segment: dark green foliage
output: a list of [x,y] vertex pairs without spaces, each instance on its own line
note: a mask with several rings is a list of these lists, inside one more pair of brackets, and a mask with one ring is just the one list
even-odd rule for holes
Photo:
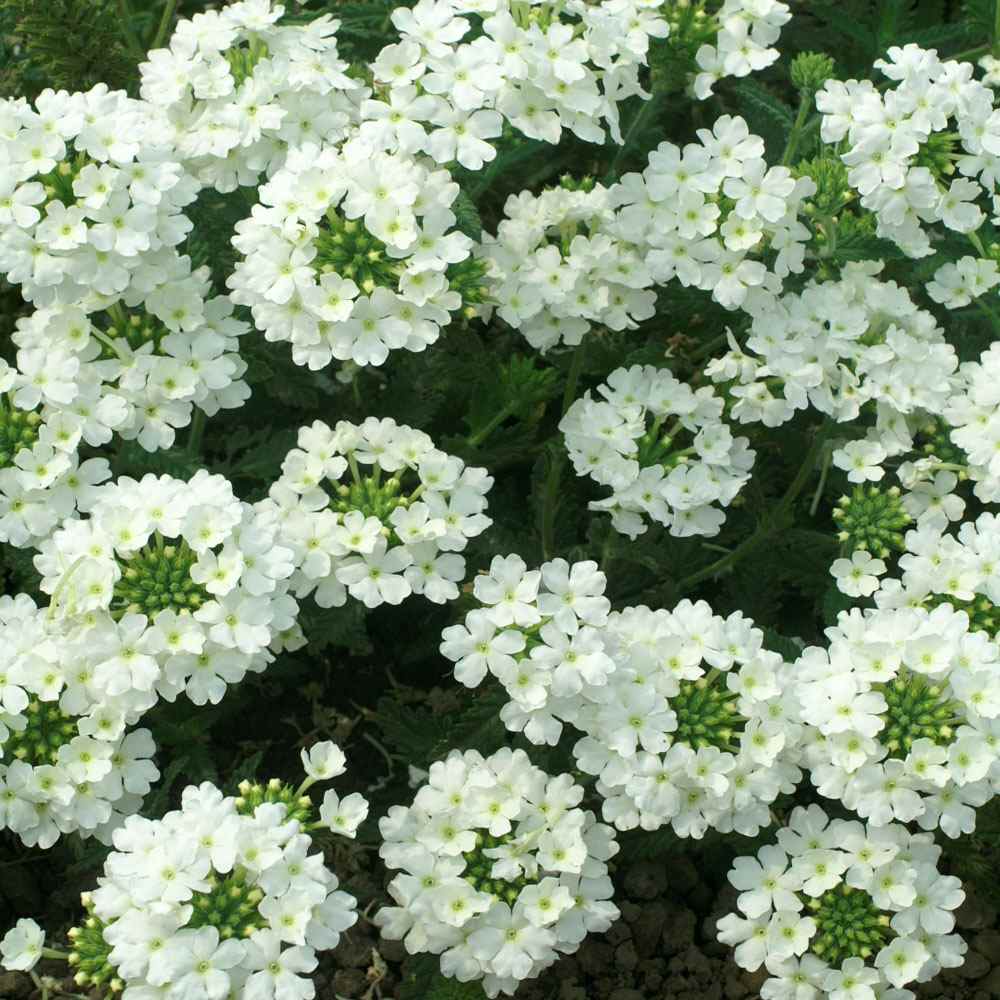
[[84,91],[103,81],[112,89],[129,87],[137,78],[135,59],[128,52],[121,30],[119,10],[113,0],[3,0],[0,4],[0,24],[3,28],[3,47],[10,46],[10,62],[4,59],[5,52],[0,48],[0,66],[6,62],[0,76],[0,93],[33,95],[45,87]]

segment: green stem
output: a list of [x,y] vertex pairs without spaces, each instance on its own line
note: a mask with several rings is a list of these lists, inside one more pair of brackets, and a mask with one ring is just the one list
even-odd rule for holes
[[619,179],[619,168],[621,161],[629,150],[632,139],[653,113],[654,107],[657,103],[655,91],[649,99],[645,101],[631,122],[622,143],[619,147],[605,176],[604,184],[611,184]]
[[204,411],[195,406],[186,449],[188,455],[193,456],[199,455],[205,427],[205,415]]
[[484,426],[477,431],[466,438],[466,444],[471,447],[477,447],[497,429],[503,421],[513,414],[508,404],[499,409],[494,415]]
[[554,543],[555,518],[558,505],[558,490],[561,479],[563,456],[562,451],[553,449],[550,453],[550,463],[543,497],[541,530],[543,558],[547,560],[551,559],[555,548]]
[[118,0],[120,30],[128,50],[137,63],[145,61],[146,55],[142,48],[131,27],[132,15],[129,0]]
[[150,49],[156,49],[162,46],[168,34],[177,4],[177,0],[166,0],[160,22],[149,46]]
[[787,517],[795,501],[805,486],[815,466],[815,461],[828,430],[828,425],[824,424],[816,433],[808,450],[792,482],[768,519],[758,525],[755,531],[731,552],[711,564],[681,580],[676,587],[678,595],[682,596],[699,583],[724,571],[730,569],[765,543],[777,532],[784,529]]
[[583,364],[584,348],[584,340],[575,349],[569,368],[562,401],[562,414],[564,415],[575,400],[577,388]]
[[813,97],[805,91],[800,94],[800,102],[797,115],[788,138],[784,152],[780,162],[786,166],[791,163],[801,138],[812,105]]

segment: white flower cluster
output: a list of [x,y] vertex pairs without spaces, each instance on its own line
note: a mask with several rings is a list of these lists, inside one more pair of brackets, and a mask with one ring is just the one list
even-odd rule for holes
[[[822,116],[821,137],[827,143],[846,141],[848,148],[840,157],[849,168],[848,181],[861,196],[861,205],[876,215],[878,235],[892,240],[909,256],[920,257],[933,252],[925,223],[938,223],[958,233],[974,233],[986,218],[981,201],[996,213],[999,207],[994,192],[1000,164],[1000,112],[994,108],[994,90],[974,79],[972,62],[939,59],[935,50],[925,50],[913,44],[888,48],[888,58],[874,63],[891,84],[882,88],[867,80],[828,80],[815,99]],[[960,177],[948,180],[956,166]]]
[[338,57],[336,31],[340,24],[327,13],[300,24],[278,24],[286,8],[269,0],[244,0],[179,21],[166,48],[152,50],[141,67],[141,97],[148,102],[174,156],[204,185],[226,193],[241,185],[255,185],[261,172],[272,174],[282,163],[287,149],[308,142],[339,142],[356,119],[361,83],[345,74],[349,66]]
[[192,272],[182,263],[180,278],[161,284],[142,309],[129,309],[120,302],[88,315],[90,303],[49,306],[20,319],[12,339],[18,346],[16,404],[41,407],[42,419],[58,420],[66,439],[95,446],[108,443],[115,432],[150,451],[173,446],[177,428],[189,425],[195,407],[210,417],[221,409],[241,407],[251,392],[241,377],[247,366],[238,353],[238,339],[250,326],[232,316],[233,304],[224,296],[208,298],[210,283],[207,268]]
[[590,509],[610,511],[614,528],[634,539],[646,530],[646,517],[665,526],[674,536],[716,535],[726,517],[719,507],[727,507],[749,479],[755,455],[745,437],[735,438],[722,419],[724,401],[708,386],[693,390],[666,370],[638,365],[614,371],[597,390],[602,399],[593,399],[589,392],[571,405],[559,425],[576,472],[612,489],[611,497],[589,503]]
[[[364,116],[376,124],[361,127],[394,134],[412,151],[423,150],[442,164],[454,160],[475,171],[497,154],[485,140],[499,135],[504,120],[530,138],[557,144],[564,128],[588,142],[605,142],[605,124],[616,142],[621,142],[617,105],[632,95],[646,95],[639,82],[639,70],[646,62],[650,39],[667,37],[668,25],[659,13],[663,0],[602,0],[593,4],[578,0],[523,5],[507,0],[420,0],[412,8],[398,7],[390,16],[403,40],[382,50],[371,69],[386,99],[364,103]],[[462,41],[472,31],[476,36],[470,41]],[[428,135],[423,125],[434,126]]]
[[607,189],[598,184],[590,190],[549,189],[536,196],[527,191],[508,197],[496,236],[485,235],[478,251],[488,263],[489,295],[500,317],[522,333],[531,346],[543,352],[558,344],[577,345],[594,325],[615,330],[631,329],[654,314],[655,299],[649,270],[629,241],[628,232],[616,224]]
[[752,972],[764,966],[770,976],[761,988],[762,1000],[787,1000],[799,997],[828,1000],[915,1000],[909,984],[929,981],[943,969],[962,966],[967,945],[954,931],[954,911],[966,898],[959,879],[939,873],[940,849],[928,834],[912,834],[899,823],[877,829],[854,820],[830,819],[818,805],[793,810],[787,825],[777,832],[777,844],[763,847],[755,857],[737,858],[728,879],[740,893],[736,902],[740,912],[728,914],[717,923],[719,940],[735,947],[735,962]]
[[60,835],[72,832],[105,840],[124,817],[136,811],[159,773],[150,759],[156,747],[147,729],[126,730],[138,717],[126,698],[101,699],[89,683],[105,654],[105,647],[90,633],[65,628],[25,595],[0,597],[0,647],[5,651],[0,670],[0,829],[9,829],[28,846],[50,847]]
[[[88,509],[96,487],[110,476],[110,468],[105,458],[91,458],[80,463],[77,449],[83,432],[79,421],[58,407],[38,406],[39,392],[31,383],[31,378],[0,360],[0,542],[20,547],[35,544],[50,533],[60,520]],[[47,361],[41,357],[34,374],[47,381]]]
[[616,666],[604,686],[587,689],[570,721],[587,735],[573,749],[580,769],[598,776],[597,789],[605,798],[603,817],[621,830],[639,827],[650,830],[669,824],[678,836],[700,838],[710,829],[753,836],[771,822],[769,806],[780,794],[792,792],[801,776],[797,695],[791,683],[793,672],[779,654],[763,649],[763,633],[737,611],[722,619],[704,602],[682,601],[671,611],[635,607],[611,614],[604,630],[604,647]]
[[472,239],[454,229],[456,217],[451,207],[460,191],[446,170],[435,170],[409,156],[381,151],[357,137],[338,148],[307,145],[290,154],[284,168],[259,190],[261,202],[236,228],[233,244],[244,256],[228,280],[234,302],[250,306],[256,323],[270,341],[291,341],[293,361],[319,370],[334,358],[360,365],[381,365],[393,349],[421,351],[434,342],[468,295],[475,299],[482,267],[470,258]]
[[781,27],[791,19],[790,7],[778,0],[725,0],[715,16],[718,23],[718,33],[715,45],[706,44],[697,49],[696,60],[699,70],[693,81],[693,91],[696,98],[703,100],[712,95],[714,86],[720,79],[728,77],[744,77],[769,66],[779,58],[779,51],[773,47],[778,40]]
[[874,403],[878,422],[869,440],[848,444],[843,460],[846,470],[858,465],[859,479],[882,477],[862,471],[912,447],[913,439],[904,417],[943,412],[959,385],[957,357],[933,315],[914,304],[907,290],[894,282],[877,280],[882,265],[877,262],[847,263],[838,281],[810,282],[800,294],[786,293],[754,316],[745,351],[732,343],[730,352],[710,362],[705,371],[715,382],[731,382],[732,415],[743,423],[760,421],[773,428],[790,420],[797,411],[812,407],[840,422],[856,420],[865,404]]
[[944,264],[936,271],[932,280],[926,286],[926,290],[932,299],[950,309],[957,309],[966,306],[1000,284],[1000,270],[996,261],[989,259],[981,259],[971,256],[964,256],[957,261]]
[[145,270],[147,279],[156,268],[156,251],[178,245],[193,226],[181,210],[195,199],[198,185],[171,157],[146,106],[120,91],[111,92],[101,83],[85,93],[43,91],[32,106],[24,99],[0,100],[0,271],[28,300],[41,305],[57,301],[71,301],[92,292],[116,298]]
[[727,309],[744,308],[754,313],[756,303],[770,304],[788,274],[801,272],[810,231],[798,218],[801,202],[817,190],[809,177],[795,178],[786,166],[769,167],[764,157],[764,140],[750,133],[744,119],[723,114],[710,129],[698,129],[698,142],[680,146],[664,141],[650,155],[642,174],[626,174],[611,190],[612,205],[619,206],[618,231],[636,245],[655,282],[663,284],[675,277],[682,285],[710,291],[714,299]]
[[340,420],[333,429],[319,420],[299,431],[297,448],[288,453],[282,465],[282,475],[256,509],[263,522],[274,527],[296,566],[291,586],[300,597],[313,592],[320,607],[342,606],[349,595],[371,609],[383,603],[398,604],[415,592],[438,604],[456,598],[465,572],[465,560],[459,553],[493,522],[485,515],[487,494],[494,481],[483,468],[467,466],[460,460],[437,449],[427,434],[388,419],[368,418],[359,426]]
[[408,953],[439,953],[441,973],[464,982],[482,980],[486,995],[513,994],[521,981],[535,977],[555,962],[559,953],[574,953],[589,932],[606,931],[618,916],[606,862],[619,851],[612,830],[579,806],[585,792],[568,774],[552,777],[533,765],[523,751],[503,748],[486,759],[476,751],[452,751],[446,759],[432,764],[427,781],[417,792],[412,807],[394,806],[378,825],[384,841],[379,851],[388,868],[401,870],[387,888],[397,905],[380,909],[374,919],[386,939],[403,940]]
[[608,618],[611,603],[603,595],[608,581],[593,560],[570,564],[559,558],[543,564],[539,570],[529,570],[519,555],[493,557],[488,573],[475,577],[472,593],[481,606],[468,613],[463,624],[446,627],[442,633],[441,654],[455,663],[455,678],[468,688],[480,685],[489,671],[502,684],[510,699],[499,715],[509,730],[523,732],[532,743],[556,745],[562,732],[561,716],[569,714],[582,689],[605,684],[615,665],[604,651],[601,630]]
[[[914,821],[927,830],[939,829],[952,838],[975,828],[975,810],[995,795],[1000,783],[1000,649],[984,631],[970,631],[968,614],[943,601],[932,608],[919,607],[898,592],[900,606],[841,612],[836,626],[827,630],[829,646],[806,648],[796,662],[793,674],[806,730],[803,752],[813,783],[822,795],[839,801],[875,826]],[[889,588],[887,604],[896,603]]]
[[964,470],[975,483],[975,494],[981,501],[991,503],[1000,502],[1000,342],[994,341],[976,360],[963,363],[958,370],[962,385],[951,396],[942,412],[947,422],[951,425],[950,440],[967,454],[967,466]]
[[[1000,601],[1000,514],[985,511],[974,520],[961,523],[956,536],[945,533],[949,523],[945,520],[921,523],[905,535],[905,550],[899,559],[900,580],[885,580],[875,598],[880,607],[923,606],[944,600],[968,614],[970,631],[984,631],[995,638],[1000,632],[1000,612],[996,609]],[[959,499],[951,494],[948,499]]]
[[[184,789],[181,807],[156,820],[132,816],[114,835],[114,851],[108,856],[97,889],[83,897],[90,918],[70,933],[78,985],[121,988],[130,996],[223,998],[231,996],[311,1000],[316,987],[308,975],[317,965],[316,951],[335,948],[342,932],[357,922],[356,899],[338,888],[338,880],[319,851],[312,853],[311,831],[325,826],[339,833],[337,825],[328,823],[326,799],[316,822],[309,797],[301,794],[317,777],[310,777],[297,790],[273,780],[264,786],[244,783],[237,798],[225,796],[209,782]],[[308,757],[323,764],[320,781],[343,773],[343,755],[333,743],[315,746]],[[362,814],[368,805],[357,795]]]
[[42,577],[40,587],[51,599],[49,613],[87,629],[87,641],[102,650],[102,656],[87,684],[99,699],[128,695],[138,709],[150,708],[160,696],[172,701],[183,691],[195,704],[218,703],[229,684],[239,682],[248,671],[262,671],[273,658],[273,651],[302,644],[296,624],[297,604],[288,593],[288,579],[293,572],[292,551],[276,542],[276,530],[235,497],[228,480],[201,470],[188,481],[149,474],[139,481],[125,477],[95,489],[88,518],[68,520],[40,545],[35,565]]
[[802,774],[797,766],[801,733],[797,698],[788,664],[777,654],[762,648],[764,634],[738,613],[722,619],[704,602],[681,601],[672,612],[639,607],[609,614],[605,577],[593,562],[568,563],[559,558],[529,572],[519,556],[498,557],[474,584],[474,595],[482,606],[469,612],[464,623],[443,630],[441,653],[455,664],[455,678],[468,687],[479,686],[489,672],[499,680],[510,699],[499,714],[509,730],[522,731],[533,744],[557,744],[566,722],[584,734],[573,749],[580,770],[598,777],[597,790],[604,798],[604,818],[620,829],[656,829],[669,823],[679,836],[702,837],[708,828],[754,835],[770,822],[768,806],[782,793],[791,793]]

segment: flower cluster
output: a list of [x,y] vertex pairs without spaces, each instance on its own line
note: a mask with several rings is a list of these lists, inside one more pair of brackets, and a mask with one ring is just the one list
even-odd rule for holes
[[27,846],[49,847],[63,834],[72,832],[105,840],[124,817],[136,811],[159,773],[150,759],[155,749],[149,731],[127,729],[139,716],[126,698],[98,698],[90,682],[107,649],[93,632],[66,629],[24,594],[16,597],[0,597],[0,645],[5,653],[0,669],[0,829],[12,830]]
[[[526,6],[507,0],[420,0],[413,8],[399,7],[390,16],[402,40],[383,49],[371,67],[385,100],[366,102],[363,112],[380,133],[395,132],[401,145],[424,150],[442,164],[454,160],[475,171],[497,154],[485,140],[499,136],[504,119],[529,138],[557,143],[565,128],[588,142],[604,143],[606,125],[615,141],[621,142],[617,106],[631,95],[646,95],[639,82],[639,70],[646,62],[651,38],[666,37],[669,26],[660,14],[661,0],[546,1]],[[476,35],[470,42],[462,40],[472,32]],[[423,125],[435,126],[428,135]]]
[[900,578],[884,580],[875,598],[880,607],[933,607],[943,602],[968,615],[970,632],[982,631],[995,638],[1000,634],[1000,543],[1000,515],[986,511],[973,521],[961,522],[956,536],[946,533],[947,523],[929,523],[907,532],[899,559]]
[[974,830],[976,809],[994,796],[1000,774],[1000,649],[984,631],[970,631],[969,615],[945,600],[922,607],[902,596],[899,605],[841,612],[836,626],[827,630],[829,646],[805,648],[793,671],[805,731],[804,756],[812,780],[820,794],[839,801],[875,826],[916,820],[925,830],[940,829],[951,838]]
[[648,164],[641,174],[627,174],[611,188],[612,204],[619,208],[618,228],[638,249],[655,282],[664,284],[674,277],[683,285],[710,291],[714,299],[727,309],[743,308],[750,311],[772,302],[787,274],[801,272],[810,231],[798,218],[803,199],[815,192],[816,184],[807,176],[796,178],[786,166],[767,166],[762,138],[752,134],[743,118],[723,115],[708,129],[698,129],[698,140],[682,147],[665,141],[649,154]]
[[302,24],[278,24],[285,8],[268,0],[244,0],[179,21],[166,48],[152,50],[141,67],[140,92],[167,138],[172,154],[203,184],[224,192],[255,183],[262,172],[273,173],[282,163],[287,149],[308,142],[339,142],[356,119],[362,83],[347,75],[348,65],[338,57],[336,34],[339,23],[326,14]]
[[17,365],[20,385],[14,400],[42,406],[41,417],[58,419],[69,435],[75,422],[79,428],[70,439],[94,446],[106,444],[115,432],[151,451],[173,445],[177,428],[189,425],[194,407],[210,417],[223,408],[240,407],[251,392],[241,377],[247,366],[238,353],[238,339],[250,326],[232,316],[233,304],[224,296],[208,297],[210,286],[207,268],[190,273],[186,258],[181,258],[178,278],[162,283],[141,308],[128,308],[119,301],[89,315],[83,304],[55,305],[37,310],[18,322],[13,339],[18,346]]
[[[305,975],[317,967],[316,951],[335,948],[342,932],[357,922],[356,899],[338,888],[338,880],[319,852],[311,853],[312,831],[322,828],[342,832],[331,818],[342,805],[334,792],[327,792],[316,821],[310,798],[303,793],[316,780],[325,780],[343,772],[343,755],[333,743],[317,744],[304,759],[313,773],[297,790],[275,779],[265,785],[242,784],[239,797],[226,796],[209,782],[184,789],[181,807],[156,820],[133,816],[114,835],[114,850],[107,859],[96,889],[83,897],[88,919],[69,934],[73,950],[68,958],[80,987],[125,988],[127,995],[283,997],[287,1000],[310,1000],[315,994],[314,982]],[[355,793],[355,809],[363,818],[368,805]]]
[[[0,360],[0,542],[20,547],[34,544],[47,536],[62,519],[88,509],[96,487],[110,476],[109,464],[103,457],[79,461],[78,448],[83,432],[80,421],[60,408],[41,404],[41,390],[32,384],[32,375],[18,371]],[[51,369],[45,356],[38,358],[34,374],[43,384],[48,382]],[[61,387],[53,390],[61,395]]]
[[272,651],[302,643],[296,626],[297,604],[288,593],[288,579],[293,572],[292,551],[276,542],[277,530],[235,497],[227,480],[201,470],[188,481],[148,474],[139,481],[125,477],[96,489],[88,518],[68,520],[41,544],[34,562],[42,578],[40,587],[51,599],[49,613],[90,631],[88,642],[101,645],[103,655],[87,684],[102,697],[129,696],[144,709],[161,697],[171,700],[184,691],[195,704],[218,703],[229,684],[240,681],[248,670],[262,671],[273,658]]
[[667,371],[639,365],[612,372],[597,391],[603,399],[593,399],[589,392],[571,406],[559,424],[577,475],[587,475],[613,491],[610,497],[590,503],[590,509],[610,511],[614,528],[634,538],[646,530],[646,517],[665,526],[674,536],[717,535],[725,518],[719,507],[727,507],[747,481],[755,456],[746,437],[735,438],[722,419],[724,401],[708,386],[694,390]]
[[794,809],[786,826],[777,831],[777,844],[763,847],[755,857],[737,858],[728,878],[738,891],[739,914],[728,914],[717,923],[719,940],[734,947],[736,964],[753,972],[763,965],[770,976],[760,991],[765,1000],[798,996],[839,1000],[869,1000],[877,996],[913,1000],[915,993],[903,987],[933,978],[941,969],[961,966],[967,946],[954,930],[956,909],[966,897],[957,878],[941,874],[937,866],[941,851],[928,834],[911,834],[900,823],[876,829],[854,820],[830,819],[819,806]]
[[859,468],[856,482],[882,477],[863,471],[911,448],[914,440],[904,417],[942,413],[956,388],[958,360],[933,314],[916,306],[906,289],[893,282],[876,279],[882,265],[876,261],[846,265],[839,281],[810,282],[800,294],[785,294],[755,315],[744,350],[733,343],[728,353],[710,362],[705,370],[716,382],[727,382],[734,401],[732,415],[742,422],[760,422],[778,427],[809,406],[841,423],[856,419],[865,403],[876,403],[877,421],[871,439],[848,444],[843,460],[845,469]]
[[655,295],[649,270],[616,222],[607,189],[599,185],[572,188],[564,185],[535,195],[527,191],[508,197],[496,236],[485,235],[478,251],[488,263],[489,301],[496,304],[498,316],[522,333],[530,345],[543,352],[557,344],[577,345],[594,325],[616,330],[631,329],[654,314]]
[[704,100],[712,94],[714,85],[724,77],[743,77],[769,66],[779,58],[778,50],[773,47],[778,40],[781,28],[792,17],[789,7],[778,0],[725,0],[714,16],[719,26],[715,45],[705,44],[697,50],[696,59],[699,70],[693,81],[693,93],[699,99]]
[[620,829],[655,829],[668,824],[678,836],[701,838],[709,828],[752,836],[771,822],[769,806],[781,793],[791,793],[802,775],[798,767],[801,727],[792,669],[779,654],[763,649],[764,634],[737,611],[722,619],[704,602],[682,601],[671,611],[635,607],[611,614],[604,630],[604,646],[616,666],[604,686],[588,689],[569,720],[586,735],[575,745],[574,754],[581,771],[598,776],[597,789],[604,798],[604,818]]
[[156,251],[178,245],[193,226],[181,210],[195,199],[198,183],[171,159],[148,108],[120,91],[111,92],[101,83],[85,93],[42,91],[32,107],[24,99],[0,101],[0,271],[31,302],[73,301],[90,292],[116,298],[145,271],[147,280],[156,268]]
[[603,596],[607,579],[592,560],[570,564],[559,558],[543,564],[539,570],[530,570],[518,555],[493,558],[488,573],[475,577],[472,593],[481,606],[467,613],[464,623],[447,627],[442,633],[441,654],[455,663],[455,678],[468,688],[480,685],[489,672],[502,684],[510,699],[499,715],[511,731],[523,731],[531,742],[556,745],[563,730],[560,718],[571,711],[582,690],[605,685],[615,665],[604,651],[601,630],[607,621],[611,602]]
[[579,806],[584,793],[568,774],[551,777],[531,763],[524,751],[503,749],[486,758],[475,751],[452,751],[446,759],[432,764],[426,783],[417,791],[412,807],[394,806],[379,824],[383,842],[379,852],[389,868],[401,870],[387,890],[397,905],[380,909],[374,918],[387,940],[403,940],[408,952],[439,954],[442,973],[463,982],[482,980],[486,995],[513,994],[521,981],[536,976],[555,962],[559,953],[574,953],[589,932],[604,932],[618,916],[606,862],[619,850],[612,831]]
[[[996,211],[994,191],[1000,153],[1000,118],[994,110],[995,93],[985,84],[972,78],[972,63],[939,59],[936,52],[912,44],[890,47],[886,57],[873,64],[891,82],[884,88],[868,80],[828,81],[815,97],[822,116],[821,136],[828,143],[846,142],[847,150],[840,157],[849,168],[848,182],[861,195],[861,205],[876,215],[878,235],[891,239],[909,256],[920,257],[933,252],[924,223],[938,223],[960,234],[974,233],[986,218],[980,200]],[[961,177],[951,178],[956,166]]]
[[228,279],[234,302],[250,306],[256,323],[269,340],[291,342],[293,361],[319,370],[334,358],[360,365],[381,365],[394,348],[420,352],[435,341],[457,311],[481,300],[482,265],[470,258],[472,240],[454,228],[456,219],[452,206],[460,191],[446,170],[435,170],[406,155],[382,152],[358,137],[338,148],[307,145],[290,154],[283,169],[259,189],[261,201],[238,227],[232,243],[244,256]]
[[[963,363],[958,370],[962,385],[949,399],[943,415],[949,426],[950,442],[964,453],[959,471],[966,473],[975,483],[975,494],[981,501],[991,503],[1000,502],[1000,343],[995,341],[976,360]],[[946,462],[948,456],[940,456]]]
[[465,560],[459,553],[492,522],[486,515],[486,495],[494,481],[483,468],[465,466],[461,460],[436,449],[426,433],[370,416],[359,426],[340,420],[333,429],[319,420],[299,430],[298,447],[287,454],[279,480],[272,486],[269,498],[257,504],[258,516],[277,531],[282,544],[292,552],[295,569],[292,586],[301,597],[313,591],[320,607],[342,606],[350,595],[371,609],[383,603],[398,604],[415,592],[438,604],[456,598],[465,572]]

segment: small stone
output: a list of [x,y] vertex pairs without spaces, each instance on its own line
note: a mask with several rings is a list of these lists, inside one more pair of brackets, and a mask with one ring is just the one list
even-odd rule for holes
[[726,975],[725,982],[725,997],[729,1000],[743,1000],[749,993],[749,989],[744,979],[737,969],[733,969]]
[[994,968],[987,976],[977,983],[977,987],[985,992],[990,997],[996,997],[1000,996],[1000,966]]
[[964,963],[957,971],[962,978],[968,980],[977,980],[987,975],[990,971],[992,964],[986,957],[977,951],[970,949],[967,954]]
[[383,959],[389,963],[397,963],[401,964],[407,957],[407,953],[404,945],[402,941],[388,940],[383,938],[378,944],[378,950]]
[[626,922],[622,920],[618,920],[605,934],[605,938],[610,945],[616,946],[631,939],[633,935],[631,929]]
[[601,941],[589,940],[584,942],[576,956],[579,967],[583,972],[592,976],[599,976],[606,973],[612,968],[613,952],[611,946]]
[[614,952],[615,967],[622,970],[631,971],[635,969],[638,964],[638,957],[635,946],[631,941],[627,941],[619,946]]
[[997,921],[997,912],[996,908],[976,894],[973,890],[967,890],[966,900],[956,912],[956,922],[959,929],[966,930],[978,930],[995,926]]
[[990,960],[991,965],[1000,965],[1000,931],[989,929],[977,933],[971,940],[972,947],[982,955]]
[[33,983],[28,975],[17,972],[0,972],[0,997],[13,999],[17,998],[28,997],[34,989]]
[[332,957],[338,966],[353,969],[367,969],[371,962],[372,954],[372,941],[356,931],[348,931],[342,935],[340,942],[337,947],[332,953]]
[[661,863],[649,862],[639,862],[629,868],[624,879],[624,889],[631,899],[652,900],[665,893],[668,886],[668,879],[665,865]]

